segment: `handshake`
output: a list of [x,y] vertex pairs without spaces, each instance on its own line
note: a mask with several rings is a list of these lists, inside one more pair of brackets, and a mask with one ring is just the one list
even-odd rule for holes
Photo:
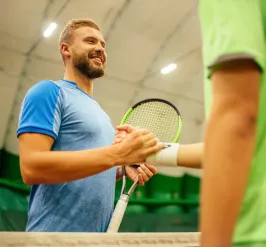
[[133,164],[144,163],[149,165],[168,166],[177,166],[177,156],[178,152],[179,144],[175,143],[161,143],[149,130],[145,129],[137,128],[127,124],[121,125],[116,128],[115,139],[114,137],[113,145],[116,150],[114,151],[120,156],[121,162],[120,160],[121,165],[129,165]]

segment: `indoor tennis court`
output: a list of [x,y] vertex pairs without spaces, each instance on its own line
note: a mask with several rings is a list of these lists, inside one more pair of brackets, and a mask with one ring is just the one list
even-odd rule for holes
[[[130,197],[117,234],[99,230],[98,233],[75,230],[71,233],[67,230],[50,230],[46,221],[47,229],[36,233],[34,225],[38,225],[38,220],[31,219],[33,232],[25,232],[29,216],[31,186],[23,180],[20,164],[20,158],[17,134],[24,97],[41,80],[59,80],[64,77],[65,69],[59,45],[60,33],[70,19],[89,18],[98,24],[104,40],[104,47],[107,57],[106,70],[103,76],[93,82],[93,98],[109,117],[114,128],[121,123],[121,120],[130,107],[140,101],[152,98],[162,99],[170,102],[180,110],[182,118],[182,128],[178,142],[184,144],[200,143],[203,139],[205,123],[204,88],[204,76],[201,35],[197,0],[167,0],[163,1],[147,0],[92,1],[78,0],[10,0],[1,2],[0,47],[0,98],[1,102],[0,113],[0,247],[96,246],[167,246],[200,247],[199,224],[201,169],[178,167],[155,166],[159,171],[143,186],[137,186]],[[33,201],[38,207],[43,206],[39,220],[45,217],[45,201],[38,205],[38,200],[53,201],[53,193],[43,192],[43,200],[38,197]],[[120,179],[115,184],[113,191],[113,207],[118,203],[124,181]],[[72,208],[80,199],[70,201],[69,210],[59,222],[63,222],[70,215],[76,217]],[[63,190],[64,184],[58,192],[64,198],[76,193],[74,189]],[[45,128],[41,121],[44,116],[40,111],[40,118],[34,118],[40,129]],[[83,224],[94,224],[93,218],[78,215],[83,218]],[[88,193],[84,193],[82,198],[98,193],[98,189],[93,187]],[[101,193],[106,193],[113,184],[108,182]],[[62,129],[66,128],[62,121],[73,116],[64,116],[60,121]],[[126,191],[133,183],[127,178]],[[100,141],[92,141],[96,147],[101,147]],[[76,139],[71,139],[69,144],[78,145]],[[94,218],[103,217],[100,210]],[[98,197],[91,203],[100,203]],[[58,198],[54,201],[57,205],[61,203]],[[33,192],[38,193],[40,187]],[[56,182],[51,184],[61,184]]]

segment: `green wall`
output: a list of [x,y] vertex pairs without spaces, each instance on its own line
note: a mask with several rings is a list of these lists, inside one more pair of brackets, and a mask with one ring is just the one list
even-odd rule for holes
[[9,187],[13,188],[27,192],[29,192],[30,188],[23,183],[21,176],[19,165],[19,156],[8,152],[4,150],[0,150],[0,185],[5,185]]
[[[182,177],[172,177],[159,174],[151,179],[145,186],[137,187],[131,197],[120,231],[143,232],[161,232],[166,231],[170,232],[183,231],[197,231],[198,213],[199,185],[200,179],[196,177],[185,175]],[[19,167],[19,157],[4,150],[0,150],[0,155],[0,220],[0,230],[15,231],[23,231],[26,223],[27,215],[27,206],[30,187],[25,185],[22,180]],[[117,182],[116,191],[116,202],[119,197],[121,190],[122,180]],[[140,227],[137,221],[147,222]],[[127,187],[131,187],[132,182],[127,180]]]

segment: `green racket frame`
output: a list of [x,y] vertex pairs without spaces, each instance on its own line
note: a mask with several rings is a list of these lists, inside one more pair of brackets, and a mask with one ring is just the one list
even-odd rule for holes
[[130,107],[126,113],[123,117],[120,123],[121,125],[126,123],[127,118],[130,116],[134,109],[135,108],[142,104],[143,104],[154,101],[161,102],[165,103],[169,105],[177,112],[178,116],[178,126],[177,133],[173,141],[170,142],[177,143],[178,140],[180,136],[182,128],[182,119],[181,114],[179,110],[175,105],[168,101],[163,99],[157,98],[150,98],[138,102],[131,107]]

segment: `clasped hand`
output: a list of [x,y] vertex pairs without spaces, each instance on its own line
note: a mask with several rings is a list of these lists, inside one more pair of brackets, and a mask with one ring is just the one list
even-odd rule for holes
[[[158,173],[157,169],[152,165],[145,165],[145,160],[147,156],[159,151],[164,147],[160,144],[157,138],[154,137],[152,133],[147,130],[142,131],[129,125],[122,125],[117,127],[116,132],[115,138],[113,144],[113,145],[122,144],[126,141],[130,133],[137,132],[139,131],[137,138],[143,142],[139,144],[139,148],[134,151],[136,156],[138,156],[138,152],[144,153],[144,157],[140,161],[132,164],[138,164],[139,167],[128,165],[126,168],[126,177],[133,181],[138,180],[140,186],[143,186],[145,182],[148,182],[154,175]],[[117,179],[120,179],[122,176],[122,167],[119,167],[117,171]],[[130,143],[129,145],[134,145],[134,143]]]

